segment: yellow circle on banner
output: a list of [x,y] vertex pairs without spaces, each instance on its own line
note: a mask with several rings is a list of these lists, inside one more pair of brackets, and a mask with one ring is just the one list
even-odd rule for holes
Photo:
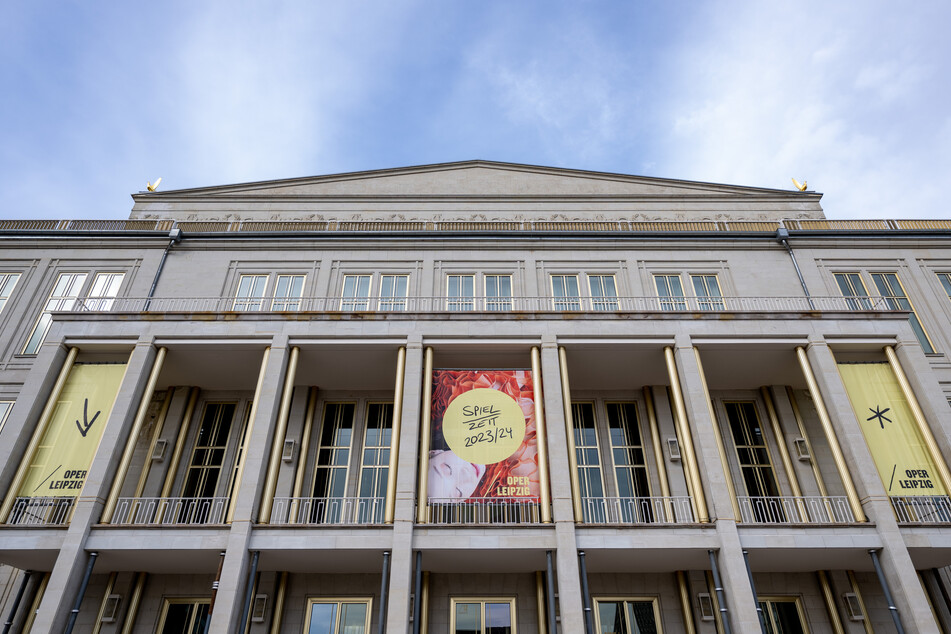
[[522,409],[514,398],[496,389],[478,388],[464,393],[455,398],[447,408],[443,421],[443,435],[451,450],[459,457],[468,462],[485,465],[499,462],[514,454],[524,439],[526,423]]

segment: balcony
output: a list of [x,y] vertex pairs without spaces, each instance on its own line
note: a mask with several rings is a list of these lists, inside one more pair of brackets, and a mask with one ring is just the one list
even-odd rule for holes
[[582,511],[585,524],[611,524],[632,525],[655,524],[687,524],[695,522],[691,499],[687,496],[677,496],[675,497],[617,497],[613,498],[597,497],[583,498],[582,503]]
[[791,496],[763,497],[737,496],[740,508],[742,522],[753,524],[847,524],[854,523],[855,519],[847,498],[843,496],[807,496],[797,497]]
[[114,525],[155,526],[208,525],[224,523],[225,514],[229,501],[228,497],[177,498],[143,497],[136,498],[120,497],[110,523]]
[[541,297],[432,297],[342,298],[336,297],[257,297],[253,299],[229,297],[177,297],[94,299],[76,300],[68,310],[57,312],[69,314],[110,313],[158,313],[165,314],[186,313],[245,313],[249,314],[326,313],[410,313],[455,314],[478,313],[586,313],[601,314],[624,313],[764,313],[827,312],[904,313],[891,298],[873,297],[858,298],[837,296],[743,297]]
[[385,500],[381,497],[341,497],[319,498],[289,497],[275,497],[270,518],[270,525],[370,525],[383,523]]
[[951,524],[951,499],[947,496],[894,496],[890,498],[899,524]]
[[17,497],[15,501],[7,521],[7,525],[30,526],[63,526],[69,523],[75,501],[74,497]]
[[487,498],[463,500],[430,498],[428,508],[428,523],[439,525],[520,525],[541,523],[539,503],[530,499],[518,498]]

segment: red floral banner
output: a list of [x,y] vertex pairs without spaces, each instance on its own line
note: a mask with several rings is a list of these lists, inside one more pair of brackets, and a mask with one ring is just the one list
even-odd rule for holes
[[540,488],[538,463],[534,396],[531,371],[526,370],[434,370],[431,417],[432,426],[427,493],[430,501],[439,501],[493,498],[513,498],[538,501]]

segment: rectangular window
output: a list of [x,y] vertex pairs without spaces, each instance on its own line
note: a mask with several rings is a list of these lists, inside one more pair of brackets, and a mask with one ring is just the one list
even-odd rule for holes
[[364,311],[369,310],[369,302],[371,282],[371,275],[345,275],[342,295],[341,310],[346,311]]
[[0,430],[1,432],[9,415],[13,407],[14,401],[0,401]]
[[289,275],[281,274],[277,276],[272,307],[272,311],[300,311],[305,275]]
[[834,277],[842,295],[846,300],[846,304],[849,310],[872,310],[872,304],[865,286],[859,273],[835,273]]
[[658,600],[650,598],[636,599],[595,598],[596,630],[598,634],[657,634],[661,633]]
[[758,604],[761,611],[761,618],[765,625],[765,631],[771,634],[808,634],[803,611],[799,599],[795,597],[774,597],[764,598],[760,597]]
[[304,634],[367,634],[369,631],[372,599],[368,598],[352,599],[332,599],[314,598],[309,600],[307,617],[304,628]]
[[0,273],[0,311],[1,313],[13,291],[21,274],[17,273]]
[[246,312],[263,310],[264,306],[264,297],[267,285],[268,275],[241,275],[234,303],[233,310]]
[[474,285],[474,275],[449,275],[447,279],[447,298],[448,296],[447,309],[450,311],[469,311],[474,310],[475,306]]
[[515,603],[515,598],[490,598],[486,599],[474,598],[451,598],[451,618],[450,633],[455,634],[515,634],[516,630]]
[[589,286],[593,310],[598,311],[605,311],[618,310],[617,292],[614,275],[588,275]]
[[692,275],[691,277],[700,310],[713,311],[721,311],[725,309],[724,303],[716,275]]
[[188,498],[208,498],[216,496],[221,473],[225,460],[227,447],[236,408],[236,403],[209,403],[205,405],[200,427],[197,433],[190,463],[185,476],[181,497]]
[[24,349],[22,354],[36,354],[48,332],[52,318],[51,313],[55,311],[67,311],[73,309],[87,277],[87,273],[61,273],[58,278],[44,306],[43,311],[37,321]]
[[605,519],[604,500],[604,492],[597,435],[594,403],[572,403],[572,414],[577,464],[584,519],[587,521],[604,523]]
[[872,273],[871,276],[879,292],[890,310],[897,310],[910,311],[909,322],[925,353],[934,353],[934,349],[926,332],[920,322],[896,274],[892,273]]
[[[754,402],[728,402],[724,403],[737,455],[739,468],[748,496],[755,498],[764,498],[779,497],[779,492],[764,434],[756,410]],[[751,500],[754,521],[767,522],[784,522],[785,518],[782,508],[762,501]]]
[[364,437],[363,456],[359,489],[360,502],[358,512],[358,523],[381,523],[383,519],[383,508],[387,485],[393,415],[393,403],[370,403],[367,408],[366,427]]
[[310,523],[339,523],[342,516],[354,423],[355,403],[326,403],[316,460],[313,493],[315,500],[310,519]]
[[158,630],[162,634],[202,634],[205,630],[209,612],[210,600],[206,598],[186,599],[177,599],[166,599]]
[[581,310],[581,306],[578,281],[577,275],[551,275],[552,291],[554,299],[554,310],[559,311],[577,311]]
[[98,273],[94,278],[92,285],[86,297],[82,304],[83,310],[94,311],[107,311],[111,310],[114,304],[114,299],[118,296],[118,292],[124,277],[124,273]]
[[683,286],[679,275],[654,275],[654,281],[658,296],[660,299],[660,309],[663,311],[683,311],[687,309]]
[[508,311],[512,310],[512,279],[510,275],[485,275],[485,284],[486,310],[491,311]]
[[408,275],[382,275],[381,279],[380,302],[379,306],[381,311],[406,311],[406,302],[408,282]]
[[[941,283],[944,290],[951,300],[951,274],[947,273],[939,273],[938,278]],[[0,301],[2,301],[2,290],[0,290]],[[0,304],[0,310],[2,310],[2,304]]]
[[640,523],[653,521],[653,510],[651,506],[648,472],[643,444],[638,423],[636,403],[610,403],[606,405],[611,446],[615,472],[620,512],[619,521]]

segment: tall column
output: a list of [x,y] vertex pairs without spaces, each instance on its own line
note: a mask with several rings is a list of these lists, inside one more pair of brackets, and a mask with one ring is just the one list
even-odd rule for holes
[[273,432],[274,422],[278,412],[289,355],[286,335],[274,338],[269,352],[262,351],[262,371],[259,378],[259,388],[254,398],[253,414],[244,447],[243,468],[239,468],[232,507],[232,520],[227,542],[221,577],[216,596],[215,610],[211,618],[209,632],[215,634],[232,634],[240,616],[251,556],[249,550],[249,545],[255,505],[260,499],[260,492],[263,486]]
[[[571,482],[567,477],[556,477],[551,481],[552,514],[555,525],[556,545],[557,591],[561,617],[561,631],[566,634],[584,631],[583,609],[575,533],[575,521]],[[544,337],[541,348],[541,367],[544,387],[544,404],[547,420],[546,430],[548,443],[550,472],[557,474],[570,474],[568,441],[565,424],[566,417],[561,386],[561,372],[558,347],[553,337]]]
[[886,579],[891,589],[903,623],[909,631],[939,633],[940,629],[935,621],[925,592],[920,583],[913,563],[906,547],[885,488],[854,412],[833,353],[824,341],[812,341],[807,352],[820,391],[842,444],[842,449],[854,477],[860,495],[865,495],[864,504],[885,548],[879,554]]
[[75,502],[74,512],[52,571],[32,629],[33,632],[60,632],[64,629],[89,558],[85,546],[91,526],[99,521],[103,505],[112,484],[112,476],[120,460],[126,438],[141,400],[156,353],[151,341],[144,339],[138,342],[131,354],[111,412],[79,498]]
[[407,634],[410,614],[409,608],[413,571],[413,535],[416,501],[417,458],[419,447],[419,427],[422,402],[423,368],[423,350],[421,339],[417,337],[407,342],[404,365],[401,434],[399,446],[390,570],[389,596],[387,607],[386,631],[390,634]]

